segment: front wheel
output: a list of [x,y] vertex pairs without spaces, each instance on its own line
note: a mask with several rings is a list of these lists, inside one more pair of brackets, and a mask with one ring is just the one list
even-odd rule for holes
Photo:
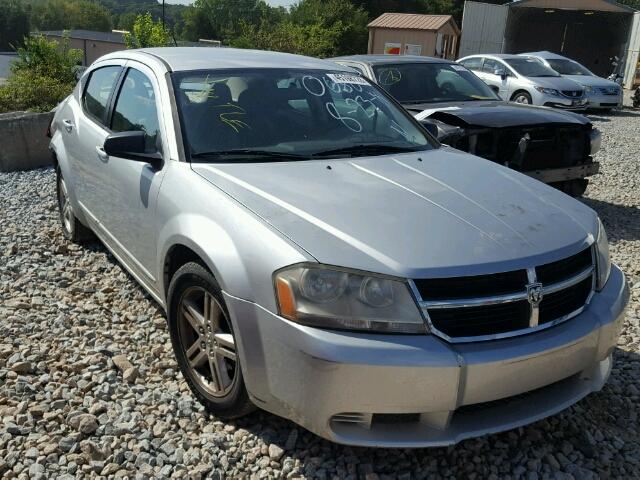
[[532,104],[532,98],[530,94],[524,91],[520,91],[515,93],[512,98],[511,101],[515,103],[530,105]]
[[573,197],[579,197],[583,195],[588,187],[589,181],[588,179],[575,179],[562,182],[558,182],[551,185],[569,195]]
[[173,347],[180,368],[186,381],[193,393],[209,412],[223,419],[231,419],[246,415],[255,409],[248,397],[241,370],[236,338],[220,288],[211,273],[198,263],[187,263],[176,272],[171,280],[168,292],[168,324]]

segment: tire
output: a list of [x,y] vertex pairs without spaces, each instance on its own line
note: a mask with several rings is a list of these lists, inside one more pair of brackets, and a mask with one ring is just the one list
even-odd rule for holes
[[68,192],[68,188],[61,171],[59,167],[56,168],[56,185],[58,208],[62,232],[67,240],[76,243],[82,243],[88,240],[93,240],[94,236],[92,231],[81,223],[75,216]]
[[172,277],[168,291],[168,326],[175,355],[181,371],[192,392],[210,413],[221,419],[227,420],[247,415],[256,409],[249,399],[244,382],[240,365],[240,358],[236,346],[235,335],[220,288],[212,274],[200,264],[192,262],[181,266]]
[[526,104],[531,105],[532,103],[532,98],[530,94],[528,92],[524,91],[518,91],[513,94],[513,95],[511,99],[512,102],[522,104]]
[[573,197],[579,197],[583,195],[588,187],[589,181],[588,179],[576,179],[572,180],[551,184],[556,188]]

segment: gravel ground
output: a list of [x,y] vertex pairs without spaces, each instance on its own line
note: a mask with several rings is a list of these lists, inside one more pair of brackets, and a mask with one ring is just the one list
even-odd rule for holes
[[103,476],[137,478],[198,477],[221,478],[404,478],[547,478],[572,479],[640,477],[640,446],[638,418],[640,411],[640,330],[637,322],[640,314],[640,114],[629,111],[592,117],[604,134],[604,148],[599,155],[603,173],[595,178],[584,201],[600,213],[608,230],[613,258],[625,271],[633,287],[632,303],[616,355],[612,376],[606,387],[561,414],[514,431],[464,442],[452,448],[412,450],[386,450],[347,448],[324,441],[285,420],[260,412],[234,423],[223,423],[202,412],[177,370],[162,312],[98,243],[79,248],[62,240],[54,198],[54,172],[50,169],[0,175],[0,461],[0,476],[24,478]]

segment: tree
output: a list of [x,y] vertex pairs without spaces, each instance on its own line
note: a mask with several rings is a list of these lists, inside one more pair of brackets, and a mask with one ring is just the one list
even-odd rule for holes
[[165,46],[170,44],[170,33],[165,29],[160,21],[154,21],[150,13],[146,13],[138,16],[135,21],[133,27],[133,33],[126,33],[124,37],[127,48],[143,48]]
[[216,39],[229,43],[241,34],[243,25],[259,25],[265,21],[274,24],[279,22],[286,14],[284,10],[270,7],[264,0],[196,0],[194,4],[185,12],[183,33],[190,40],[195,41],[201,38]]
[[63,38],[60,42],[47,40],[41,36],[25,37],[23,48],[18,48],[18,58],[11,67],[11,73],[5,85],[0,86],[0,111],[24,110],[47,111],[54,107],[72,91],[76,83],[76,76],[77,66],[81,63],[83,56],[82,51],[70,48],[68,38]]
[[86,0],[31,0],[31,26],[41,31],[50,30],[57,30],[80,29],[103,31],[110,31],[112,27],[111,15],[107,9],[101,5],[92,1]]
[[28,14],[22,3],[18,0],[0,0],[0,51],[7,51],[20,44],[25,36],[29,35],[30,27]]
[[307,27],[307,33],[316,39],[322,29],[327,30],[328,35],[335,41],[334,45],[326,50],[325,54],[320,56],[332,56],[342,54],[362,53],[367,50],[368,32],[367,28],[368,14],[362,8],[341,0],[302,0],[291,8],[290,18],[293,23]]

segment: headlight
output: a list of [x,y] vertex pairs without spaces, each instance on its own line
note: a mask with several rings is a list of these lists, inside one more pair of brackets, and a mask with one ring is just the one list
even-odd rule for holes
[[351,271],[342,268],[319,265],[298,265],[278,271],[274,276],[276,295],[280,315],[292,321],[309,326],[324,328],[403,333],[426,333],[426,327],[420,311],[405,282],[395,279],[378,275]]
[[596,245],[596,262],[597,276],[596,289],[599,291],[603,289],[609,277],[611,270],[611,262],[609,252],[609,248],[607,236],[602,222],[598,218],[598,235]]
[[584,91],[587,94],[589,94],[593,92],[594,91],[593,87],[585,85],[583,85]]
[[538,92],[550,95],[560,96],[560,95],[559,91],[555,89],[542,87],[538,86],[534,86],[534,87]]
[[601,132],[596,128],[592,128],[590,135],[590,154],[594,155],[601,149],[602,136]]

